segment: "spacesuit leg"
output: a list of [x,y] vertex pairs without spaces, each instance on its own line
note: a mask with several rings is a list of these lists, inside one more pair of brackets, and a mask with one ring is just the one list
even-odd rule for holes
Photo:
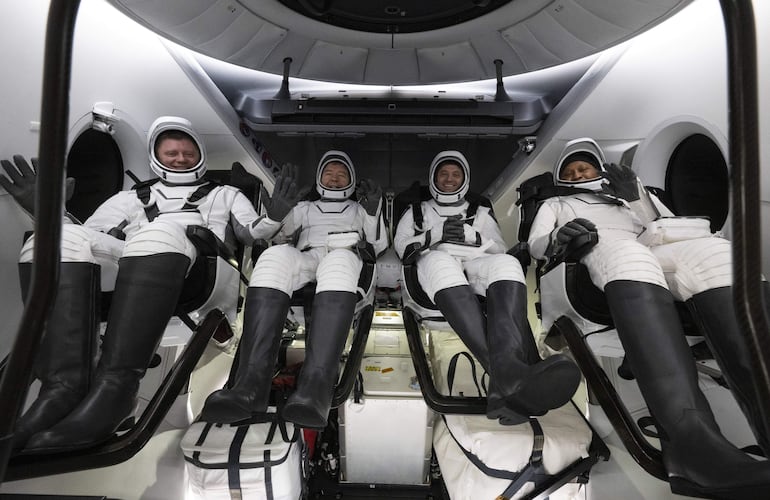
[[334,387],[338,379],[339,362],[351,325],[356,302],[356,288],[362,265],[361,259],[351,251],[346,249],[336,249],[329,252],[320,262],[317,271],[317,286],[312,308],[311,325],[304,361],[297,383],[297,389],[288,399],[282,413],[286,420],[307,428],[321,429],[326,426],[333,396]]
[[286,245],[271,246],[260,256],[253,270],[244,308],[244,324],[239,349],[238,366],[232,386],[212,393],[206,400],[201,415],[201,420],[217,423],[231,423],[249,418],[267,411],[272,380],[275,369],[282,331],[289,308],[292,290],[300,288],[309,280],[309,274],[302,269],[308,267],[315,261],[306,259],[296,248]]
[[27,448],[37,452],[61,448],[77,448],[90,446],[109,438],[133,410],[140,382],[159,343],[168,321],[173,314],[189,267],[196,251],[185,235],[185,228],[175,223],[156,220],[130,236],[126,241],[123,256],[120,260],[116,285],[95,379],[87,396],[64,420],[46,431],[34,435],[30,440]]
[[673,294],[677,298],[685,301],[724,375],[733,394],[747,418],[760,447],[768,454],[770,450],[770,423],[764,420],[756,398],[749,352],[740,332],[732,296],[732,270],[731,247],[729,241],[719,238],[705,238],[654,247],[653,251],[660,260]]
[[724,498],[766,498],[770,493],[770,463],[753,459],[734,446],[722,436],[708,403],[698,385],[697,374],[691,353],[685,340],[671,294],[666,288],[654,284],[628,280],[613,280],[606,285],[605,291],[613,318],[632,370],[659,430],[664,461],[672,491],[682,495]]
[[[13,445],[14,449],[22,449],[31,435],[51,427],[71,412],[85,396],[88,390],[96,347],[100,292],[100,266],[96,264],[90,250],[92,238],[101,235],[81,226],[65,225],[62,232],[62,260],[56,297],[51,315],[46,327],[34,365],[34,376],[41,381],[41,387],[36,399],[16,424]],[[19,270],[23,299],[27,300],[32,266],[31,262],[20,262]],[[35,241],[31,238],[25,245],[22,254],[22,260],[29,258]]]
[[500,394],[490,393],[488,406],[496,405],[511,409],[520,414],[531,416],[543,415],[549,410],[563,406],[572,398],[581,380],[580,370],[570,358],[563,354],[555,354],[542,360],[539,356],[526,313],[527,296],[525,283],[509,280],[502,280],[491,283],[487,290],[487,315],[490,387],[496,387]]
[[[564,405],[573,395],[580,381],[580,373],[576,365],[566,356],[558,354],[543,360],[539,357],[527,316],[527,299],[523,273],[520,265],[516,259],[504,254],[483,257],[464,263],[469,281],[480,293],[486,288],[487,305],[485,351],[488,359],[485,364],[482,356],[476,355],[490,375],[487,412],[488,418],[499,418],[502,424],[513,424],[520,423],[530,416],[542,415],[549,410]],[[462,292],[458,289],[448,289],[436,294],[437,303],[443,302],[442,311],[452,309],[451,296],[457,294],[455,301],[468,300],[461,297]],[[481,311],[474,306],[471,316],[475,316]],[[453,312],[447,320],[458,322]],[[462,310],[461,303],[455,303],[454,308]],[[485,339],[477,338],[477,343]]]

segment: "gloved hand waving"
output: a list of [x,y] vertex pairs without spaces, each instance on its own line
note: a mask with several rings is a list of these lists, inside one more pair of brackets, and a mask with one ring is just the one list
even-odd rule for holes
[[630,167],[623,165],[612,164],[604,164],[605,171],[603,175],[610,183],[602,185],[602,191],[607,194],[632,202],[640,199],[639,188],[636,174]]
[[370,179],[363,179],[358,185],[356,189],[357,202],[362,205],[368,214],[372,216],[376,215],[379,207],[382,194],[382,190],[380,186]]
[[297,165],[288,164],[284,164],[281,173],[276,179],[272,196],[267,196],[267,192],[263,191],[263,196],[268,217],[272,220],[279,222],[283,220],[304,195],[304,192],[300,192],[297,187],[298,169]]
[[[22,155],[13,155],[13,163],[8,160],[0,160],[0,163],[8,176],[0,174],[0,184],[14,199],[25,211],[34,216],[35,185],[37,178],[38,162],[36,157],[31,159],[32,167]],[[74,192],[75,178],[67,177],[65,187],[65,200],[69,200]]]

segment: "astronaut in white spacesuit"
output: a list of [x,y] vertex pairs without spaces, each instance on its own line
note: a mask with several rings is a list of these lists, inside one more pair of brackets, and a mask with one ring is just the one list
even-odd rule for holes
[[[88,446],[108,438],[132,412],[139,385],[178,301],[184,280],[198,253],[186,234],[187,225],[204,225],[225,242],[229,226],[238,239],[247,244],[278,231],[278,224],[258,215],[249,200],[235,188],[203,180],[207,168],[204,144],[187,119],[165,116],[157,119],[148,130],[148,151],[151,168],[160,178],[140,184],[135,190],[119,192],[104,202],[82,225],[66,220],[62,229],[60,280],[56,301],[41,344],[34,371],[42,383],[39,396],[17,424],[13,447],[40,451]],[[1,163],[9,177],[0,176],[0,182],[29,213],[33,213],[35,175],[23,157],[15,156],[13,164],[6,160]],[[96,351],[100,290],[103,286],[105,290],[114,289],[101,355],[93,378],[90,367]],[[35,236],[23,245],[20,258],[20,274],[24,296],[28,286]]]
[[674,304],[674,299],[685,301],[692,311],[730,386],[752,427],[760,445],[767,453],[767,427],[756,404],[747,348],[741,342],[731,298],[731,249],[728,241],[711,233],[706,221],[703,229],[692,228],[693,220],[665,218],[674,215],[653,195],[645,191],[630,168],[605,163],[604,154],[594,140],[583,138],[568,143],[555,167],[554,178],[557,185],[577,188],[577,193],[545,199],[535,217],[528,240],[531,255],[538,260],[564,254],[585,264],[594,284],[605,292],[611,313],[630,366],[659,429],[664,461],[673,487],[692,494],[711,496],[725,491],[736,492],[744,488],[745,498],[766,496],[770,490],[770,463],[756,461],[728,442],[721,434],[705,396],[698,386],[696,370]]
[[[267,210],[268,219],[282,223],[282,231],[275,239],[279,241],[298,232],[296,243],[271,246],[260,256],[253,270],[246,298],[239,364],[232,387],[215,392],[207,398],[201,417],[205,422],[230,423],[264,414],[268,408],[270,388],[284,322],[288,312],[292,293],[315,279],[316,285],[304,362],[297,383],[297,388],[283,407],[283,418],[303,427],[321,429],[326,425],[338,373],[339,359],[352,322],[362,261],[355,248],[361,239],[371,243],[377,256],[387,248],[388,240],[381,212],[381,188],[367,179],[357,185],[353,163],[346,153],[332,150],[325,153],[319,162],[316,174],[316,189],[320,199],[309,201],[299,201],[294,174],[285,171],[278,180]],[[356,193],[357,201],[350,199]]]
[[[399,221],[394,239],[395,250],[402,259],[416,259],[418,279],[422,288],[489,374],[490,386],[487,397],[487,416],[508,425],[526,422],[529,416],[541,415],[568,402],[579,384],[580,372],[570,359],[560,354],[541,360],[527,318],[527,300],[525,279],[519,260],[508,254],[499,227],[490,207],[467,199],[470,182],[470,169],[466,157],[458,151],[442,151],[433,159],[429,172],[429,189],[432,199],[411,205]],[[486,316],[482,309],[476,294],[486,296]]]

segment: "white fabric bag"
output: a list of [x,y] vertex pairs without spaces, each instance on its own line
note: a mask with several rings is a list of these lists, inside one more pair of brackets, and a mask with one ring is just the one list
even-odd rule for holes
[[275,416],[274,421],[240,426],[195,422],[189,428],[180,443],[186,462],[186,475],[188,497],[209,500],[245,499],[250,500],[297,500],[301,497],[304,485],[302,442],[299,429]]

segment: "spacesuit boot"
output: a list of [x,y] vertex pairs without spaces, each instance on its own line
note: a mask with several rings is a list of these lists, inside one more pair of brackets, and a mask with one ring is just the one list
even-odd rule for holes
[[489,285],[487,292],[487,340],[490,356],[490,377],[502,391],[505,406],[514,410],[518,413],[533,416],[543,415],[549,410],[560,407],[568,403],[576,391],[581,380],[580,370],[570,358],[562,354],[555,354],[544,359],[540,358],[527,317],[527,297],[525,285],[514,281],[496,281]]
[[[486,371],[490,373],[489,360],[489,353],[487,345],[487,330],[486,319],[477,298],[469,286],[462,285],[441,290],[435,294],[434,301],[452,328]],[[487,397],[487,417],[491,419],[498,419],[502,425],[515,425],[528,421],[528,415],[520,414],[506,407],[502,393],[495,380],[490,376]]]
[[715,498],[770,498],[770,462],[756,460],[738,449],[723,437],[707,401],[699,387],[693,357],[687,345],[670,291],[654,284],[625,280],[617,280],[606,284],[605,291],[610,309],[629,363],[658,428],[664,462],[672,492],[682,495]]
[[[720,368],[737,402],[746,416],[759,445],[768,457],[770,455],[770,422],[765,422],[756,398],[748,348],[742,341],[735,313],[731,287],[720,287],[696,294],[686,302]],[[765,296],[770,292],[765,282]]]
[[[487,318],[485,319],[478,301],[470,286],[464,285],[443,289],[436,293],[434,301],[452,327],[489,374],[490,378],[487,400],[487,418],[496,418],[504,425],[512,425],[526,422],[529,416],[541,415],[551,409],[565,404],[573,394],[580,379],[579,370],[570,360],[562,355],[553,356],[545,360],[540,360],[526,318],[525,303],[520,301],[522,297],[526,299],[525,289],[522,296],[515,282],[498,282],[489,287],[487,295]],[[566,399],[561,396],[568,392]],[[549,395],[556,392],[555,398]]]
[[356,302],[356,293],[341,291],[325,291],[316,294],[313,301],[310,332],[308,336],[305,357],[297,382],[297,388],[287,400],[282,413],[285,419],[302,427],[314,429],[325,429],[332,401],[334,388],[338,378],[339,360],[350,329]]
[[109,439],[133,410],[140,382],[158,346],[166,326],[176,307],[190,259],[178,253],[165,253],[150,256],[124,257],[119,260],[119,270],[96,375],[88,395],[64,420],[46,431],[33,435],[26,449],[39,452],[65,448],[70,449],[87,447]]
[[[100,266],[91,263],[81,262],[65,262],[60,264],[60,274],[57,295],[34,365],[34,376],[41,381],[41,387],[36,399],[16,424],[12,447],[17,450],[22,448],[33,434],[49,428],[67,416],[87,394],[96,347],[98,320],[98,307],[100,296]],[[26,301],[32,264],[20,263],[19,269],[22,286],[22,293]]]
[[238,354],[238,366],[232,386],[212,393],[206,400],[201,415],[201,420],[208,422],[228,424],[247,419],[266,412],[283,328],[290,304],[290,297],[282,291],[265,287],[248,287],[244,312],[244,326]]

